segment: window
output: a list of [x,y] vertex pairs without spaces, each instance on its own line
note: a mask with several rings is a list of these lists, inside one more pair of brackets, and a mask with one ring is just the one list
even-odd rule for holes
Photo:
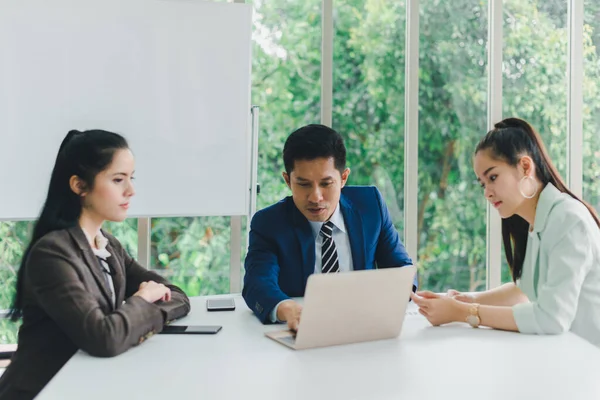
[[230,217],[180,217],[176,218],[152,218],[151,223],[151,254],[150,263],[151,269],[157,272],[179,287],[189,296],[193,296],[224,293],[229,293],[230,247]]
[[341,0],[335,2],[334,19],[335,34],[334,38],[333,83],[333,127],[344,137],[347,150],[347,162],[351,170],[348,185],[375,185],[382,192],[394,224],[403,236],[404,174],[404,57],[405,35],[405,1],[388,2],[377,0]]
[[593,206],[596,210],[600,209],[600,89],[600,2],[589,0],[585,0],[584,5],[585,16],[584,21],[584,83],[583,87],[584,91],[583,126],[584,137],[583,158],[583,198]]
[[102,229],[116,237],[125,249],[133,258],[137,258],[138,250],[138,240],[137,219],[130,218],[122,222],[105,222]]
[[258,180],[261,189],[257,199],[257,209],[264,208],[291,194],[284,181],[281,174],[284,170],[282,152],[285,140],[290,133],[303,125],[320,122],[320,92],[321,38],[321,0],[292,1],[278,0],[254,0],[253,49],[252,104],[260,106],[260,121],[258,171]]
[[433,291],[445,291],[450,288],[463,291],[485,290],[486,282],[486,213],[485,200],[472,168],[473,151],[480,138],[486,133],[487,71],[487,2],[468,0],[449,2],[422,0],[420,28],[419,137],[419,186],[418,227],[420,286]]
[[507,0],[505,4],[503,66],[503,113],[505,117],[514,116],[527,120],[540,133],[554,163],[562,176],[566,178],[567,108],[567,91],[568,87],[567,72],[568,48],[567,1]]
[[[14,297],[17,274],[22,258],[24,252],[29,242],[34,223],[31,221],[0,221],[0,282],[2,282],[2,286],[0,290],[0,309],[5,310],[10,309]],[[6,319],[0,319],[0,344],[8,344],[17,343],[17,334],[20,323],[14,323]]]
[[[566,180],[567,164],[567,99],[568,81],[567,72],[568,50],[568,30],[567,21],[568,5],[566,0],[557,0],[545,2],[533,0],[506,0],[504,5],[503,94],[503,117],[513,116],[525,119],[539,132],[552,160],[562,177]],[[508,283],[512,278],[502,249],[502,281]]]

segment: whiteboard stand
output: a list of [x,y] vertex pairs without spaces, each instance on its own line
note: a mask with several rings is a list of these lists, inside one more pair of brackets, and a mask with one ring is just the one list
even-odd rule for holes
[[251,106],[251,121],[252,125],[251,132],[251,142],[250,165],[250,196],[248,218],[250,222],[256,210],[258,189],[257,173],[258,155],[259,122],[259,106]]
[[[259,106],[252,106],[250,111],[251,113],[251,131],[250,154],[249,183],[249,194],[248,211],[246,223],[246,246],[249,242],[249,238],[250,224],[253,216],[256,211],[258,188],[257,175],[258,153],[259,123]],[[241,254],[241,238],[242,230],[241,217],[231,217],[231,237],[230,244],[231,248],[230,255],[230,293],[240,293],[242,289],[241,269],[242,271]]]
[[250,196],[246,230],[246,243],[249,243],[249,235],[251,222],[257,207],[257,196],[259,192],[259,185],[257,176],[258,154],[259,132],[259,106],[251,106],[251,139],[250,144],[251,148],[250,155],[250,189],[249,187]]

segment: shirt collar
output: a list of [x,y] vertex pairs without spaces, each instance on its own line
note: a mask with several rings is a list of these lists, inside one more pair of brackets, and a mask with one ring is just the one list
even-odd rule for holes
[[[95,245],[96,243],[97,248],[91,247],[92,251],[96,256],[105,260],[112,255],[107,251],[108,240],[99,230],[94,239]],[[90,242],[88,234],[82,228],[82,230],[88,239],[89,243]]]
[[[328,221],[332,222],[334,226],[344,233],[346,233],[346,229],[342,214],[340,210],[339,202],[334,212]],[[324,222],[316,221],[309,221],[311,228],[313,232],[313,236],[316,238],[320,231]]]

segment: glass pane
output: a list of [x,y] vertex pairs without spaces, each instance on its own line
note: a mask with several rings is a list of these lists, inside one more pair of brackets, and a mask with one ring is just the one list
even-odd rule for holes
[[[4,222],[0,221],[0,282],[2,282],[0,289],[0,309],[3,310],[9,309],[12,304],[15,290],[17,272],[21,262],[23,254],[29,242],[34,223],[33,221],[8,221]],[[14,323],[2,318],[0,321],[0,344],[13,344],[17,342],[17,334],[20,323]]]
[[[334,21],[334,68],[333,127],[344,137],[348,151],[347,159],[351,172],[348,184],[353,185],[376,185],[382,193],[389,209],[393,222],[403,236],[403,212],[404,194],[403,190],[404,164],[404,83],[405,1],[388,2],[379,0],[341,0],[335,2]],[[381,29],[383,23],[387,29]]]
[[181,288],[189,296],[229,293],[230,237],[230,217],[178,217],[176,218],[154,218],[151,222],[152,235],[151,240],[151,269],[159,273]]
[[486,132],[487,103],[487,2],[476,0],[464,0],[449,2],[421,0],[420,43],[419,188],[418,226],[419,238],[418,263],[422,288],[434,291],[444,291],[450,288],[463,291],[484,290],[486,281],[486,213],[485,200],[472,168],[472,158],[475,145]]
[[126,250],[133,258],[137,258],[138,250],[138,238],[137,219],[130,218],[122,222],[105,222],[102,229],[116,237]]
[[524,119],[533,125],[540,133],[553,161],[562,176],[566,177],[567,87],[568,32],[567,23],[567,0],[540,1],[536,0],[506,0],[505,4],[503,66],[503,113],[505,117],[512,116]]
[[584,97],[583,119],[584,123],[583,170],[583,198],[598,210],[600,206],[600,50],[600,3],[596,0],[585,0],[584,5],[585,14],[584,21]]
[[261,188],[257,201],[257,208],[261,209],[278,201],[290,193],[281,175],[284,170],[282,155],[282,151],[285,140],[292,131],[306,124],[320,122],[320,74],[321,52],[321,0],[292,1],[284,0],[254,0],[252,82],[252,104],[260,106],[260,120],[258,178]]
[[[568,28],[567,24],[568,0],[539,1],[535,0],[505,0],[504,5],[505,11],[504,28],[503,73],[503,117],[517,117],[527,120],[540,134],[552,160],[562,177],[566,178],[567,164],[567,94]],[[511,282],[510,273],[502,247],[502,282]]]

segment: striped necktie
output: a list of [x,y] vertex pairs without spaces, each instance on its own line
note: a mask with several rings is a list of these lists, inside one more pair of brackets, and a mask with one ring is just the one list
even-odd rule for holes
[[338,256],[335,244],[332,237],[333,229],[333,224],[331,221],[327,221],[322,227],[320,233],[323,239],[322,244],[322,264],[321,273],[334,273],[339,272],[339,265]]

